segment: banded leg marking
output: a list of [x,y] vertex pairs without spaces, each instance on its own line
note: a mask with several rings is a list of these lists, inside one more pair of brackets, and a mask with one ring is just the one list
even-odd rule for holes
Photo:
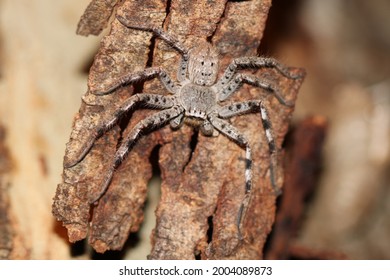
[[241,229],[241,223],[245,214],[246,208],[249,202],[252,185],[252,154],[250,146],[248,141],[246,137],[240,133],[237,129],[225,120],[215,117],[210,117],[209,119],[212,125],[219,131],[228,138],[236,143],[241,147],[245,147],[245,194],[238,213],[237,222],[237,226],[240,238],[241,234],[240,227]]
[[171,108],[161,111],[150,116],[139,122],[130,132],[123,140],[119,148],[115,154],[112,166],[109,169],[106,173],[106,175],[102,185],[101,191],[97,197],[90,203],[96,202],[106,191],[112,180],[115,171],[123,161],[126,157],[129,152],[134,146],[143,131],[146,130],[150,131],[154,129],[162,126],[171,120],[182,114],[184,110],[180,106],[175,106]]
[[174,82],[169,76],[166,71],[158,67],[152,67],[150,68],[146,68],[145,70],[132,73],[126,74],[118,78],[109,88],[98,91],[91,91],[95,95],[106,95],[111,93],[120,87],[132,84],[136,82],[150,79],[154,78],[158,76],[160,80],[169,92],[174,94],[177,93],[178,87]]
[[223,87],[219,93],[219,98],[218,96],[219,101],[223,101],[230,97],[233,93],[237,91],[242,85],[244,83],[263,89],[270,93],[274,95],[279,102],[281,104],[289,107],[293,106],[293,103],[285,100],[284,98],[278,90],[278,89],[271,84],[267,82],[263,81],[259,78],[253,75],[245,74],[237,74],[227,85]]
[[227,105],[220,108],[218,112],[218,117],[225,119],[233,117],[238,115],[247,114],[255,112],[260,112],[261,119],[265,134],[268,145],[270,156],[270,176],[271,184],[275,191],[275,192],[279,192],[279,189],[276,183],[276,176],[275,172],[277,164],[276,165],[277,157],[277,150],[275,140],[273,134],[272,125],[269,116],[268,112],[262,101],[258,100],[249,100],[251,101],[238,102]]
[[143,93],[134,95],[127,99],[113,114],[110,118],[103,120],[95,127],[90,135],[84,143],[80,150],[80,153],[73,159],[66,159],[64,163],[64,168],[69,168],[74,166],[82,160],[91,149],[95,141],[112,128],[119,120],[124,114],[132,110],[136,104],[142,104],[146,107],[149,107],[155,109],[167,109],[173,107],[173,102],[172,97],[169,97],[160,95]]
[[142,25],[131,25],[124,17],[117,15],[117,19],[126,27],[131,29],[151,32],[156,36],[163,40],[173,48],[179,52],[182,56],[187,56],[188,52],[188,49],[179,41],[175,38],[169,34],[165,32],[160,28],[150,27]]

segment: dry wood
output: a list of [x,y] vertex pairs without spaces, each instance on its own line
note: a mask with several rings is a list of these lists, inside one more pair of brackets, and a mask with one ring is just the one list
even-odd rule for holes
[[86,10],[82,16],[79,22],[76,33],[80,35],[86,36],[91,35],[99,35],[104,28],[106,28],[110,17],[113,12],[113,10],[117,4],[121,0],[113,0],[109,1],[105,0],[93,0],[88,6]]
[[[81,163],[72,168],[64,170],[63,181],[58,187],[53,207],[53,213],[67,228],[70,241],[74,242],[85,238],[89,227],[89,241],[97,252],[121,249],[130,232],[137,231],[143,219],[142,208],[146,197],[146,185],[151,176],[150,153],[156,145],[160,146],[159,161],[163,182],[161,188],[161,199],[156,212],[157,224],[152,236],[153,247],[149,259],[193,259],[197,257],[204,259],[262,259],[262,250],[275,218],[275,205],[276,195],[272,189],[269,178],[269,153],[259,115],[250,115],[236,118],[231,121],[248,137],[252,146],[254,162],[254,183],[251,201],[243,225],[244,240],[239,240],[236,225],[237,215],[244,193],[244,151],[222,136],[210,138],[198,135],[195,148],[191,149],[190,142],[196,132],[186,126],[175,132],[168,127],[143,136],[117,171],[108,190],[91,212],[90,203],[99,191],[101,183],[122,134],[126,134],[135,123],[149,114],[147,109],[132,114],[128,124],[124,121],[98,140],[91,151]],[[271,1],[259,1],[229,2],[225,0],[205,1],[122,1],[116,12],[134,23],[146,22],[152,26],[162,26],[189,46],[200,40],[210,40],[220,49],[222,69],[235,57],[256,54]],[[110,34],[104,38],[89,75],[89,89],[104,88],[121,74],[141,70],[149,65],[163,66],[173,78],[178,64],[178,54],[146,32],[138,32],[126,29],[117,21],[113,21]],[[112,113],[112,104],[119,104],[131,94],[143,90],[150,93],[162,93],[162,88],[158,82],[146,82],[137,86],[124,88],[110,95],[97,97],[87,92],[75,121],[65,157],[72,157],[82,144],[91,129],[106,115]],[[288,127],[293,109],[281,105],[271,96],[267,96],[266,100],[278,148],[280,148]],[[287,100],[295,100],[302,80],[291,81],[270,70],[263,70],[256,73],[276,84]],[[244,87],[231,100],[259,99],[262,95],[258,89]],[[278,173],[278,184],[282,186],[283,178],[281,169]],[[291,69],[295,74],[303,70]]]

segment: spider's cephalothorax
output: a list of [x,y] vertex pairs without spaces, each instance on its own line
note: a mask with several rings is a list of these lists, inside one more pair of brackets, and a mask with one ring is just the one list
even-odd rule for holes
[[212,86],[216,82],[218,70],[218,54],[214,48],[208,42],[204,42],[189,51],[188,74],[188,78],[181,82],[181,87],[178,93],[178,98],[180,103],[184,109],[184,121],[188,124],[195,126],[200,126],[202,134],[211,135],[213,128],[209,124],[207,118],[212,112],[216,110],[217,102],[217,92]]
[[[173,81],[164,69],[157,67],[147,68],[142,71],[128,74],[119,78],[112,86],[100,92],[92,91],[95,95],[110,94],[118,88],[142,80],[158,77],[164,86],[171,95],[164,95],[144,93],[135,94],[120,104],[112,116],[100,122],[84,143],[78,155],[74,158],[65,158],[64,167],[69,168],[82,161],[93,145],[96,140],[113,127],[124,114],[134,109],[136,105],[161,111],[151,115],[140,121],[123,139],[115,154],[111,167],[106,174],[101,193],[90,202],[95,202],[104,194],[110,183],[115,170],[119,166],[143,131],[154,129],[170,122],[171,128],[178,128],[184,122],[199,127],[202,133],[208,136],[212,135],[215,130],[244,148],[246,153],[245,172],[245,197],[239,211],[237,223],[239,229],[243,214],[250,195],[252,180],[252,154],[248,139],[226,120],[230,118],[239,115],[259,112],[268,144],[271,160],[276,156],[276,147],[267,110],[261,99],[250,100],[223,105],[222,102],[227,99],[245,83],[265,90],[274,95],[281,104],[291,106],[273,85],[251,74],[237,73],[241,69],[274,68],[284,76],[291,79],[299,79],[301,75],[292,75],[287,68],[274,59],[259,57],[245,57],[235,58],[226,69],[222,76],[217,81],[219,65],[218,53],[211,44],[204,42],[189,50],[173,37],[158,28],[131,25],[123,18],[118,16],[117,19],[125,26],[132,29],[152,32],[181,54],[182,58],[177,73],[177,82]],[[270,162],[270,176],[272,186],[277,190],[273,160]]]

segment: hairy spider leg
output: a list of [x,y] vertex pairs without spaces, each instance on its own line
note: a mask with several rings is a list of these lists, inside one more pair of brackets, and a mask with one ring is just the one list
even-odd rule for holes
[[287,78],[292,79],[297,79],[302,78],[304,74],[291,74],[289,70],[290,68],[285,66],[279,62],[275,59],[271,58],[259,57],[243,57],[239,58],[234,58],[227,68],[222,76],[216,84],[216,87],[219,93],[233,78],[238,70],[247,69],[274,68],[280,73]]
[[116,17],[121,24],[122,24],[126,27],[132,29],[139,30],[152,32],[153,34],[166,42],[172,47],[177,50],[180,54],[184,56],[188,54],[188,49],[179,41],[175,38],[173,37],[169,34],[165,32],[160,28],[156,28],[148,26],[145,26],[141,24],[137,23],[137,25],[133,25],[128,22],[124,17],[117,15]]
[[237,226],[240,237],[242,232],[240,231],[243,214],[245,206],[249,203],[251,189],[252,187],[252,157],[251,150],[248,139],[233,126],[228,122],[216,116],[210,116],[209,119],[210,123],[220,132],[228,138],[240,146],[245,148],[245,195],[240,208],[237,219]]
[[127,99],[120,107],[116,109],[112,116],[110,118],[104,119],[94,128],[92,132],[84,143],[80,150],[80,153],[72,160],[68,158],[65,158],[64,165],[65,168],[69,168],[74,166],[82,160],[91,149],[95,141],[112,128],[119,120],[124,114],[132,110],[135,106],[139,104],[145,107],[155,109],[166,109],[171,108],[174,104],[173,97],[154,94],[143,93],[141,94],[136,94]]
[[160,28],[156,28],[140,25],[139,24],[135,25],[131,25],[126,19],[121,16],[117,15],[117,18],[119,22],[126,27],[131,29],[151,32],[157,37],[161,39],[174,49],[179,52],[182,58],[178,69],[177,76],[177,81],[181,82],[185,81],[188,67],[189,55],[189,50],[179,41],[175,38],[169,34],[165,32]]
[[[276,155],[277,151],[275,141],[273,135],[271,123],[266,108],[261,100],[248,100],[250,101],[238,102],[234,103],[221,107],[218,111],[218,118],[227,119],[239,115],[247,114],[256,112],[260,112],[260,114],[265,133],[266,138],[268,145],[270,156],[270,176],[271,184],[275,192],[278,193],[279,189],[276,184],[275,172],[276,166]],[[249,190],[246,187],[245,196],[240,208],[237,223],[239,228],[245,214],[245,207],[248,202],[249,204],[248,197]],[[246,166],[246,174],[248,171],[248,163]],[[240,144],[240,141],[236,141],[236,142]],[[249,168],[251,165],[249,163]]]
[[233,93],[237,91],[244,83],[263,89],[269,92],[275,96],[279,103],[288,107],[292,107],[294,103],[292,102],[286,101],[277,88],[271,84],[263,81],[257,77],[253,75],[239,73],[225,85],[219,93],[218,97],[219,101],[223,101],[230,97]]
[[232,60],[232,61],[226,69],[218,84],[223,86],[232,79],[237,70],[248,69],[274,68],[280,73],[287,78],[292,79],[298,79],[303,77],[303,73],[295,74],[291,74],[289,70],[290,68],[285,66],[275,59],[274,58],[260,57],[239,57],[241,58],[236,58]]
[[185,81],[187,77],[188,63],[189,59],[189,55],[184,55],[186,56],[182,56],[179,67],[177,73],[177,79],[179,82],[183,82]]
[[95,95],[106,95],[111,93],[120,87],[132,84],[139,81],[145,80],[152,79],[158,76],[160,80],[168,91],[173,94],[176,94],[178,90],[178,86],[176,84],[169,76],[166,71],[158,67],[151,67],[145,69],[142,71],[126,74],[118,78],[109,88],[99,91],[90,91]]
[[145,130],[149,132],[163,126],[171,120],[175,118],[184,112],[184,109],[180,106],[175,105],[171,108],[158,112],[142,120],[134,126],[134,127],[124,139],[115,154],[113,162],[106,175],[102,185],[101,190],[97,197],[90,202],[93,203],[100,199],[100,198],[106,191],[112,180],[115,171],[120,165],[126,157],[129,152],[134,146],[136,142]]

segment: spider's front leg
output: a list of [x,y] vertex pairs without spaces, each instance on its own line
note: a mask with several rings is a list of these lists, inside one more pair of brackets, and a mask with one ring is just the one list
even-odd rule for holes
[[154,109],[166,109],[170,108],[174,105],[173,98],[174,97],[143,93],[141,94],[136,94],[127,99],[119,108],[117,108],[110,118],[104,119],[94,128],[92,132],[82,146],[79,153],[74,157],[66,156],[64,162],[64,167],[69,168],[74,166],[80,162],[88,153],[92,147],[95,141],[114,126],[124,114],[132,110],[137,104],[141,104],[145,107],[148,107]]
[[133,25],[127,21],[124,17],[117,15],[116,17],[121,24],[128,28],[136,30],[139,30],[151,32],[156,36],[168,43],[169,45],[175,49],[183,56],[189,55],[188,54],[188,49],[179,41],[175,38],[169,34],[165,32],[160,28],[158,28],[147,26],[137,23],[137,25]]
[[303,77],[303,74],[292,74],[289,67],[286,67],[275,59],[271,58],[257,57],[243,57],[234,59],[226,69],[223,75],[215,85],[216,89],[220,93],[219,100],[222,101],[226,99],[240,87],[244,82],[264,89],[273,93],[280,103],[287,106],[292,106],[289,102],[285,101],[276,88],[269,84],[252,75],[246,75],[240,74],[236,75],[238,70],[245,69],[252,69],[271,68],[275,69],[285,77],[291,79],[298,79]]
[[238,70],[245,69],[251,69],[272,68],[276,69],[280,73],[287,78],[292,79],[297,79],[302,78],[302,74],[291,74],[290,68],[285,66],[275,59],[274,58],[258,57],[242,57],[238,58],[235,58],[226,69],[223,75],[217,85],[222,87],[228,83],[233,77],[237,72]]
[[237,91],[244,83],[252,85],[263,89],[269,92],[274,95],[280,104],[290,107],[294,106],[294,102],[286,101],[277,88],[271,84],[267,82],[263,81],[254,75],[244,74],[238,73],[240,74],[236,74],[234,78],[230,80],[230,82],[217,92],[219,93],[218,98],[219,101],[223,101],[230,97],[233,93]]
[[185,80],[188,64],[189,56],[189,52],[187,48],[179,41],[171,35],[165,32],[160,28],[151,27],[149,26],[145,26],[141,24],[133,25],[127,21],[124,17],[117,15],[117,19],[121,24],[130,29],[145,31],[151,32],[157,37],[161,39],[174,49],[179,52],[182,57],[179,67],[177,75],[177,79],[181,82]]
[[95,198],[91,200],[91,204],[92,203],[96,202],[106,191],[111,182],[113,176],[115,171],[123,161],[138,139],[142,134],[142,132],[147,131],[149,132],[154,129],[161,127],[171,120],[175,119],[182,114],[185,110],[180,106],[176,105],[171,108],[161,111],[150,116],[140,121],[129,133],[123,140],[120,146],[114,155],[114,159],[112,164],[107,172],[102,185],[100,193]]

